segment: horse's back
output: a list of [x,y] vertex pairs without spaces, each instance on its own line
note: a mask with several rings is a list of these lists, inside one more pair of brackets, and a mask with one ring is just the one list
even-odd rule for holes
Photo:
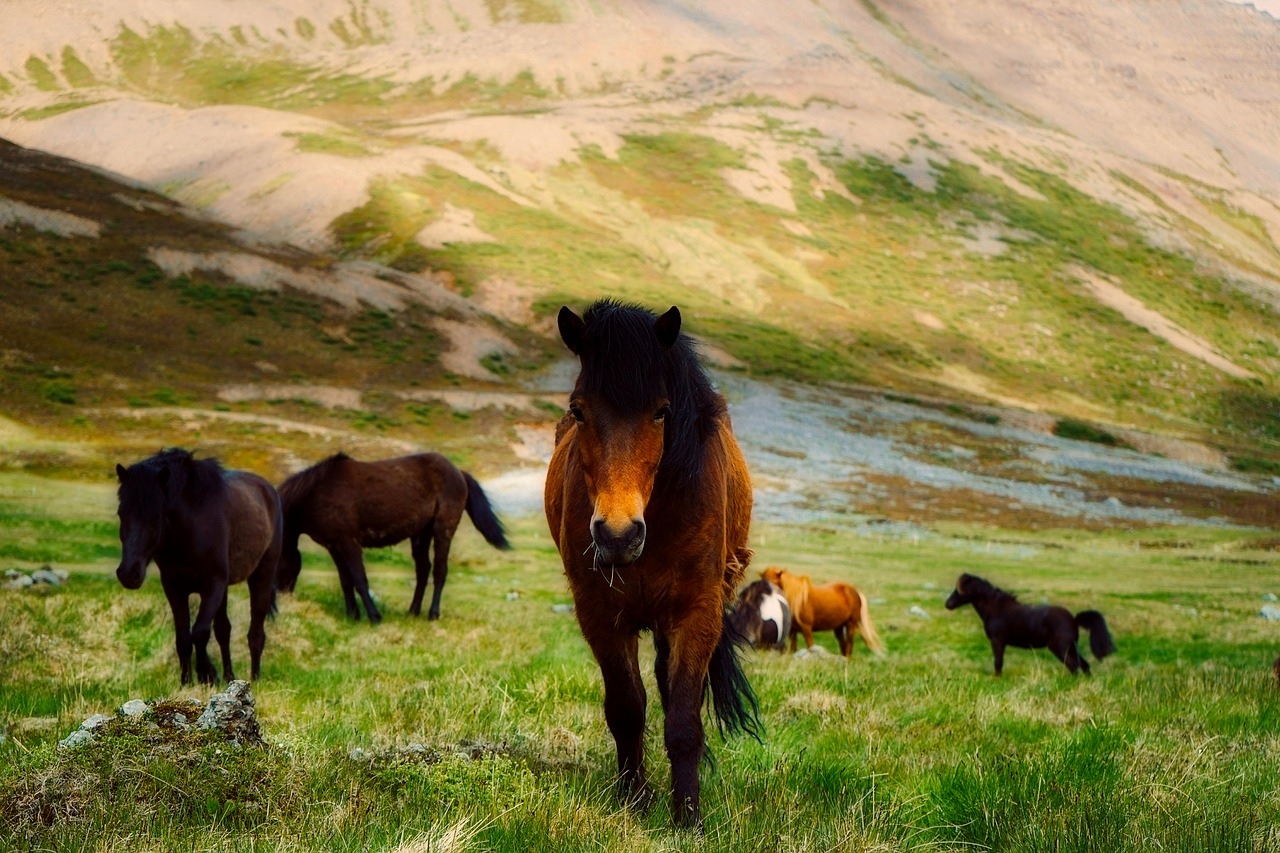
[[227,493],[226,511],[228,526],[228,567],[230,583],[238,583],[248,577],[258,565],[264,554],[274,547],[278,551],[282,535],[280,499],[274,486],[259,475],[242,471],[228,471],[226,475]]
[[445,457],[437,453],[423,453],[368,462],[348,459],[330,469],[322,482],[316,484],[308,498],[301,530],[323,545],[338,539],[355,539],[368,548],[390,545],[412,536],[443,512],[458,521],[464,509],[468,488],[462,472]]
[[842,582],[835,582],[820,586],[810,586],[808,604],[811,614],[813,629],[818,630],[834,629],[858,617],[861,606],[861,595],[853,585]]

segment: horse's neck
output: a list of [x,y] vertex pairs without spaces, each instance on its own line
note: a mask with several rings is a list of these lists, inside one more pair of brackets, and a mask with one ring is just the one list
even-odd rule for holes
[[972,602],[974,607],[984,619],[984,621],[1000,614],[1007,610],[1013,599],[1003,595],[995,595],[990,598],[978,600],[976,599]]

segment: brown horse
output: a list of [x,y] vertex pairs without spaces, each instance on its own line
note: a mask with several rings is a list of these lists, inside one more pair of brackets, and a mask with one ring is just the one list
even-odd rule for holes
[[768,567],[762,573],[763,578],[783,591],[792,609],[791,652],[796,650],[798,634],[803,633],[808,649],[813,647],[813,631],[832,630],[836,635],[842,656],[851,656],[854,630],[860,633],[867,647],[877,655],[884,655],[885,648],[874,628],[869,616],[866,597],[850,584],[837,582],[821,586],[813,586],[807,576],[799,576],[779,567]]
[[[410,539],[416,571],[416,588],[408,613],[419,616],[428,577],[433,580],[433,595],[427,618],[439,619],[442,591],[447,577],[450,546],[464,510],[488,543],[501,550],[509,549],[505,531],[478,482],[440,454],[428,453],[364,463],[339,453],[287,479],[279,488],[284,512],[284,546],[278,583],[280,590],[292,591],[302,566],[297,540],[303,533],[328,550],[338,570],[348,616],[359,620],[358,592],[371,623],[377,624],[382,617],[370,594],[362,553],[365,547],[385,547]],[[434,561],[429,550],[434,542]]]
[[749,475],[731,429],[724,398],[712,388],[689,338],[680,334],[681,316],[676,307],[659,317],[644,309],[605,300],[594,303],[581,318],[565,306],[559,313],[559,331],[567,347],[580,358],[581,368],[566,414],[559,424],[544,495],[547,521],[562,558],[580,626],[603,674],[605,719],[616,743],[620,790],[624,797],[644,806],[651,797],[643,764],[646,697],[637,657],[639,632],[653,631],[656,680],[665,717],[664,740],[672,771],[674,821],[681,826],[701,826],[698,766],[706,748],[701,711],[708,686],[720,730],[760,733],[756,701],[738,661],[725,609],[752,555],[746,544],[752,503]]
[[[226,679],[234,680],[230,650],[230,624],[227,614],[228,586],[246,581],[250,591],[251,620],[248,634],[252,678],[259,678],[261,656],[265,643],[264,619],[275,612],[275,577],[282,544],[282,518],[279,498],[272,484],[252,473],[224,470],[215,458],[196,460],[188,450],[169,449],[126,468],[117,464],[120,531],[122,557],[116,576],[127,590],[141,587],[150,561],[155,560],[173,616],[182,684],[190,684],[193,645],[198,679],[204,683],[217,683],[220,677],[206,650],[212,628],[220,647]],[[190,623],[189,597],[194,592],[201,596],[194,626]]]

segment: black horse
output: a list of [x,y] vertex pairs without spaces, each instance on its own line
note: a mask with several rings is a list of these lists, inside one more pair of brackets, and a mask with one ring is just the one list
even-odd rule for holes
[[962,573],[945,605],[950,610],[971,603],[981,617],[993,650],[995,675],[1002,674],[1004,651],[1007,645],[1022,648],[1048,648],[1074,675],[1081,669],[1086,675],[1091,671],[1088,664],[1077,649],[1078,629],[1083,627],[1090,632],[1090,644],[1094,656],[1100,660],[1116,651],[1103,616],[1098,611],[1087,610],[1073,616],[1068,610],[1060,606],[1022,604],[1011,594],[976,576]]
[[[211,629],[220,645],[226,679],[234,679],[230,650],[230,624],[227,614],[227,587],[247,580],[251,601],[251,622],[248,634],[253,679],[259,678],[261,656],[265,643],[264,619],[275,612],[275,574],[282,547],[283,522],[279,498],[272,484],[252,473],[224,470],[216,459],[196,459],[186,450],[170,448],[127,468],[117,464],[120,530],[123,554],[116,576],[126,589],[139,589],[153,558],[159,569],[162,584],[172,610],[183,685],[191,683],[191,658],[194,645],[197,675],[202,683],[218,683],[219,676],[206,651]],[[192,593],[200,594],[200,605],[192,627],[188,599]]]

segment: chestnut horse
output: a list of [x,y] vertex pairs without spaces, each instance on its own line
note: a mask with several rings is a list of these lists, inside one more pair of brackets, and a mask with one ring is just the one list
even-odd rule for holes
[[1024,648],[1048,648],[1075,675],[1080,669],[1087,675],[1091,671],[1088,662],[1080,655],[1077,645],[1080,626],[1090,631],[1090,644],[1095,658],[1101,660],[1116,650],[1104,618],[1097,610],[1085,610],[1073,616],[1066,608],[1059,606],[1022,604],[1014,595],[991,584],[982,578],[965,573],[959,577],[955,589],[944,604],[949,611],[970,603],[981,617],[993,651],[995,676],[1002,675],[1005,646]]
[[885,648],[874,628],[869,616],[866,597],[850,584],[837,582],[821,586],[813,586],[807,576],[799,576],[779,567],[768,567],[761,573],[764,579],[782,590],[792,609],[791,652],[796,650],[798,634],[803,633],[808,648],[813,648],[813,631],[832,630],[837,638],[842,656],[851,656],[854,630],[860,633],[867,647],[877,655],[884,655]]
[[582,364],[566,414],[560,421],[544,494],[547,521],[560,553],[582,631],[604,676],[604,716],[616,743],[620,793],[642,807],[651,799],[643,763],[646,696],[638,661],[638,634],[651,630],[656,653],[655,674],[665,719],[664,740],[672,771],[674,821],[681,826],[701,827],[698,766],[706,747],[701,711],[709,687],[714,715],[722,732],[744,731],[758,738],[760,725],[755,697],[738,661],[726,609],[750,559],[747,543],[753,495],[745,462],[733,436],[724,398],[713,389],[690,338],[680,334],[681,314],[675,306],[660,317],[642,308],[602,299],[580,316],[563,306],[558,319],[561,338]]
[[[227,598],[229,586],[246,581],[250,591],[250,628],[248,633],[252,678],[258,679],[265,640],[264,620],[275,613],[275,577],[282,544],[282,517],[278,493],[268,481],[252,473],[224,470],[216,459],[196,460],[188,450],[170,449],[127,467],[116,465],[122,558],[116,575],[127,590],[141,587],[150,561],[155,560],[173,616],[182,684],[190,684],[194,645],[197,677],[204,683],[217,683],[220,677],[206,650],[212,628],[221,649],[226,680],[235,680],[231,658]],[[191,625],[189,597],[193,592],[201,595],[195,623]]]
[[[433,595],[427,618],[438,619],[443,588],[447,577],[450,546],[464,510],[488,543],[501,550],[509,550],[505,531],[478,482],[439,453],[426,453],[372,462],[359,462],[340,452],[287,479],[280,487],[285,523],[284,547],[278,584],[282,591],[292,591],[302,566],[297,540],[304,533],[328,550],[338,570],[348,616],[358,620],[357,592],[373,625],[382,617],[370,594],[362,553],[365,547],[386,547],[410,539],[416,572],[416,587],[408,613],[419,616],[428,577],[433,580]],[[434,542],[434,562],[429,550]]]

